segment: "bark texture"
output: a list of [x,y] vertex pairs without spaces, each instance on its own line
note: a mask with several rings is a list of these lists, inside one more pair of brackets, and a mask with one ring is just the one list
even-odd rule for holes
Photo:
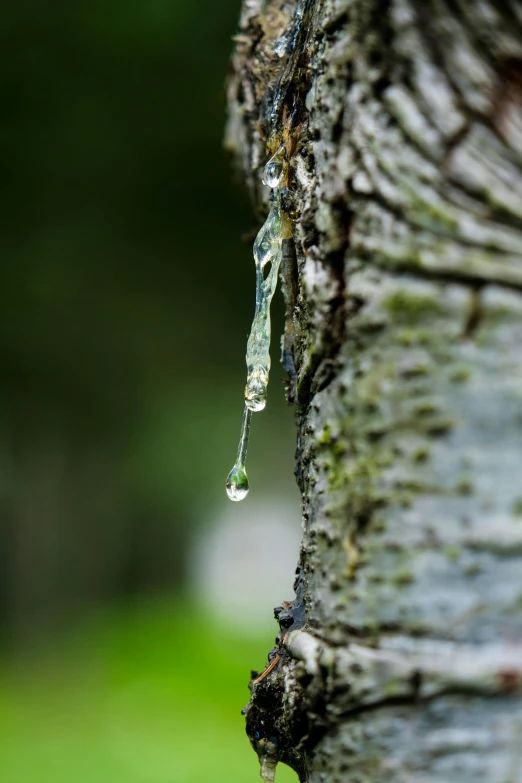
[[[288,319],[283,344],[298,425],[297,477],[302,493],[304,530],[296,599],[278,611],[282,633],[268,675],[252,683],[246,728],[260,756],[289,763],[310,783],[522,783],[522,4],[516,0],[328,0],[313,2],[244,0],[229,92],[230,118],[227,139],[258,206],[267,208],[260,177],[273,122],[283,122],[300,100],[306,106],[289,131],[298,139],[290,157],[288,209],[293,220],[294,246],[282,274]],[[277,120],[268,110],[282,72],[287,110]]]

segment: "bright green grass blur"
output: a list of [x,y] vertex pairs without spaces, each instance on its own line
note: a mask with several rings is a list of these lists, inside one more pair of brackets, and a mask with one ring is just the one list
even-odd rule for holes
[[[254,640],[217,627],[202,611],[181,602],[147,605],[131,610],[115,609],[84,622],[81,628],[56,641],[43,653],[3,663],[0,669],[0,780],[4,783],[217,783],[245,783],[259,779],[257,760],[244,732],[244,720],[240,713],[248,698],[247,684],[250,668],[263,668],[272,639],[268,633]],[[277,783],[296,781],[297,777],[289,768],[278,766]]]

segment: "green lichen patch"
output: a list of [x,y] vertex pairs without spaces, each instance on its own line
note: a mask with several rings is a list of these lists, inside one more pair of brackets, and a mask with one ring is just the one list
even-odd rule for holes
[[332,438],[332,433],[331,429],[329,425],[324,425],[322,432],[317,441],[318,445],[325,445],[329,444]]
[[428,461],[430,457],[430,450],[425,446],[420,446],[413,452],[412,457],[412,461],[417,464],[422,464]]
[[469,496],[473,494],[474,489],[472,481],[468,477],[463,477],[458,480],[455,489],[457,494],[464,496]]
[[421,361],[414,362],[408,362],[399,368],[400,376],[406,379],[415,379],[425,377],[431,373],[433,368],[425,362]]
[[462,550],[460,546],[455,544],[456,545],[449,545],[444,548],[444,553],[448,559],[452,562],[457,562],[462,554]]
[[469,379],[470,375],[470,369],[463,365],[461,365],[454,368],[451,372],[449,377],[451,382],[456,383],[464,383]]
[[397,323],[406,324],[412,326],[425,321],[432,321],[434,318],[442,316],[444,311],[439,301],[430,296],[415,294],[409,291],[403,290],[399,290],[394,292],[383,301],[383,305],[392,316]]
[[444,417],[438,417],[426,422],[423,429],[426,434],[431,437],[443,437],[448,435],[454,427],[454,423],[450,418]]
[[399,344],[406,347],[425,346],[429,346],[433,340],[432,336],[428,330],[409,327],[397,330],[396,334],[396,338]]
[[414,575],[410,570],[406,569],[402,569],[394,574],[392,581],[395,585],[400,586],[411,584],[414,580]]
[[425,400],[415,405],[413,410],[413,414],[417,417],[422,418],[428,417],[437,414],[439,410],[437,405],[433,401],[429,400]]

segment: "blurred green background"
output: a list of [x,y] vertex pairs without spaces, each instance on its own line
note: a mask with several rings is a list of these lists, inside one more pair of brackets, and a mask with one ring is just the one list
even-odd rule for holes
[[[262,668],[276,632],[270,609],[290,594],[299,536],[298,501],[292,473],[294,442],[292,411],[285,407],[277,345],[282,328],[281,301],[275,302],[273,369],[268,408],[253,424],[249,459],[250,495],[241,505],[227,502],[223,482],[235,458],[241,418],[245,346],[254,306],[254,268],[249,244],[240,239],[259,226],[222,150],[228,60],[239,11],[239,0],[91,0],[87,2],[20,0],[2,7],[0,90],[0,780],[4,783],[179,783],[257,780],[256,759],[244,734],[240,709],[248,700],[249,668]],[[287,769],[277,773],[280,781],[296,779]],[[285,546],[275,534],[284,527]]]

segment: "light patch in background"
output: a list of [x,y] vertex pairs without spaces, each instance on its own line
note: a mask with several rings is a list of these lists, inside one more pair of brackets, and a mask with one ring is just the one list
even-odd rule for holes
[[272,609],[283,601],[293,599],[293,584],[301,537],[301,517],[298,503],[276,498],[259,502],[250,497],[240,505],[228,504],[217,519],[203,529],[194,542],[189,562],[191,589],[197,600],[210,610],[215,617],[234,626],[237,631],[259,633],[260,627],[272,627],[274,623]]

